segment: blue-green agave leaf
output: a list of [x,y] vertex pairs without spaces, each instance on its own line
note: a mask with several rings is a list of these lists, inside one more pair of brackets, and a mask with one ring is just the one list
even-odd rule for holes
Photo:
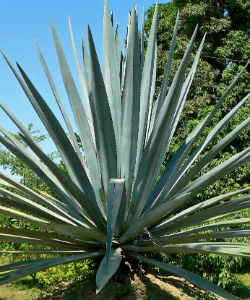
[[108,204],[107,225],[107,231],[106,252],[106,268],[109,268],[110,259],[112,243],[115,229],[117,221],[120,222],[117,218],[120,207],[121,202],[124,190],[124,186],[125,180],[123,179],[111,179],[109,183]]
[[117,61],[118,67],[120,78],[120,84],[122,80],[123,65],[123,61],[122,46],[121,36],[120,33],[119,24],[117,24],[115,34],[115,40],[117,55]]
[[[41,121],[42,120],[50,134],[54,138],[56,146],[60,147],[65,154],[63,159],[71,163],[71,168],[74,168],[74,173],[82,190],[83,190],[86,196],[83,202],[82,198],[81,204],[88,214],[97,221],[100,225],[103,220],[103,218],[98,207],[93,189],[85,171],[82,166],[72,146],[63,129],[58,121],[48,106],[39,93],[30,81],[25,73],[20,66],[18,66],[21,73],[33,96],[30,100],[34,103],[34,108],[38,106],[39,110],[36,111],[40,114]],[[98,214],[99,218],[95,218]]]
[[120,248],[115,248],[117,249],[111,249],[110,258],[110,262],[107,267],[106,257],[104,257],[98,269],[96,277],[97,293],[104,287],[109,280],[116,272],[120,265],[122,259],[121,250]]
[[97,152],[99,160],[102,177],[102,181],[104,186],[105,194],[108,195],[108,183],[110,178],[118,178],[117,173],[117,152],[113,121],[111,115],[108,99],[103,78],[97,56],[94,43],[90,29],[88,28],[89,45],[90,53],[91,84],[91,96],[90,100],[92,113],[94,122],[96,141]]
[[142,19],[141,34],[141,53],[140,57],[141,63],[141,73],[142,73],[144,65],[144,24],[145,16],[144,7],[143,5],[142,15]]
[[211,282],[205,279],[204,278],[184,269],[168,264],[160,262],[156,260],[150,259],[146,257],[136,254],[129,253],[130,256],[143,262],[151,264],[151,265],[159,267],[161,269],[174,274],[180,277],[185,279],[190,282],[202,289],[204,289],[226,300],[238,300],[237,298],[218,286]]
[[250,188],[245,188],[247,189],[243,189],[231,192],[217,196],[197,204],[189,207],[189,208],[183,210],[167,220],[152,228],[152,232],[155,232],[160,229],[164,227],[168,228],[169,227],[173,225],[178,221],[183,218],[186,217],[195,212],[201,210],[219,203],[222,201],[226,201],[239,194],[242,194],[249,191],[250,189]]
[[196,180],[187,187],[183,189],[180,193],[169,199],[168,199],[158,206],[146,213],[139,219],[134,223],[129,226],[127,230],[118,240],[122,243],[129,240],[132,236],[138,232],[142,231],[145,227],[148,228],[154,224],[158,221],[163,217],[168,215],[177,207],[190,200],[199,192],[211,184],[232,171],[236,168],[250,160],[250,157],[248,153],[250,149],[250,147],[246,149],[230,158],[218,166],[214,168]]
[[157,22],[158,4],[156,4],[154,15],[150,32],[145,60],[143,69],[142,74],[141,84],[140,99],[139,124],[138,138],[137,147],[136,165],[135,172],[137,173],[138,168],[141,158],[142,152],[144,147],[146,134],[148,114],[149,114],[150,95],[151,91],[151,87],[153,76],[153,71],[155,59],[156,35],[157,26]]
[[127,223],[131,224],[138,219],[142,212],[154,185],[163,162],[169,141],[169,137],[171,133],[170,128],[172,121],[172,119],[177,103],[176,103],[179,98],[184,79],[185,73],[188,63],[197,30],[196,28],[185,53],[182,61],[166,99],[148,142],[144,150],[135,182],[131,201],[130,212]]
[[64,119],[66,125],[69,131],[70,139],[78,156],[82,163],[85,168],[85,169],[87,173],[87,167],[80,152],[79,148],[74,131],[69,120],[59,95],[49,70],[44,58],[36,42],[35,43],[35,44],[40,60],[49,83],[59,108]]
[[160,93],[158,98],[154,106],[155,106],[151,125],[152,124],[150,132],[151,134],[156,117],[159,113],[166,96],[169,79],[172,63],[172,62],[174,51],[176,40],[177,33],[178,29],[179,19],[179,10],[176,17],[175,27],[174,28],[173,35],[172,39],[169,53],[164,72],[163,81],[161,87]]
[[126,70],[124,81],[124,85],[122,93],[122,119],[121,152],[122,161],[121,162],[121,178],[126,178],[126,188],[129,199],[130,190],[134,173],[136,158],[136,152],[138,132],[139,125],[140,97],[140,82],[141,78],[140,74],[139,57],[139,43],[137,23],[135,12],[134,9],[131,16],[131,23],[128,41],[125,66]]
[[121,145],[120,141],[121,129],[121,102],[120,79],[120,70],[119,66],[117,62],[118,60],[116,44],[113,32],[113,27],[110,16],[110,13],[107,1],[105,0],[104,10],[103,27],[103,76],[105,85],[112,118],[116,142],[117,154],[117,164],[118,172],[120,172],[120,149]]
[[[80,77],[80,84],[85,97],[84,102],[85,100],[86,114],[76,87],[69,68],[61,45],[57,34],[52,23],[51,22],[51,27],[56,48],[57,54],[62,76],[64,83],[71,105],[81,142],[83,146],[84,151],[88,165],[90,176],[93,186],[95,190],[95,194],[98,205],[103,215],[105,215],[104,210],[103,204],[100,197],[99,192],[101,188],[100,176],[100,172],[98,164],[98,159],[96,155],[94,140],[94,135],[93,137],[94,129],[88,124],[92,124],[92,119],[91,112],[86,108],[89,108],[89,102],[88,95],[86,89],[85,81],[84,81],[79,63],[77,64],[78,68],[78,73]],[[74,41],[71,26],[70,26],[72,42]],[[77,57],[76,50],[73,52],[75,53],[76,61],[78,61]],[[73,42],[73,49],[75,49],[74,42]]]

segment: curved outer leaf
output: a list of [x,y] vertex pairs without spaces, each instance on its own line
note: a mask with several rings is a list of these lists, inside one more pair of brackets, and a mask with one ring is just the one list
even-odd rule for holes
[[110,262],[107,267],[106,262],[106,257],[104,257],[98,269],[96,277],[97,293],[102,289],[109,280],[115,273],[119,267],[120,264],[122,259],[121,250],[120,248],[111,249]]
[[77,212],[79,212],[79,209],[75,204],[72,198],[71,198],[58,187],[47,175],[45,171],[40,169],[39,166],[37,166],[36,162],[31,160],[29,156],[16,147],[5,138],[0,135],[0,142],[11,152],[23,161],[26,165],[30,167],[30,169],[36,173],[54,192],[59,196],[61,200],[67,204],[70,207]]
[[[187,160],[178,172],[176,168],[173,169],[171,174],[169,171],[169,178],[174,178],[167,183],[164,188],[161,197],[165,198],[168,192],[172,190],[178,182],[183,176],[183,175],[192,164],[198,156],[205,148],[220,132],[223,128],[234,115],[238,110],[246,102],[250,95],[249,93],[245,98],[236,105],[222,120],[211,130],[207,136],[203,141],[195,150],[192,154]],[[174,174],[177,173],[176,177],[172,174]],[[191,179],[188,175],[189,180]]]
[[214,182],[229,173],[236,168],[241,165],[248,161],[250,158],[249,153],[250,147],[247,148],[234,156],[233,156],[208,172],[199,178],[194,181],[187,187],[183,189],[184,194],[185,193],[191,191],[192,191],[192,194],[197,194],[198,192]]
[[[163,204],[158,206],[150,212],[148,213],[148,217],[154,215],[158,211],[162,212],[164,207],[166,214],[165,216],[170,214],[176,207],[182,205],[187,199],[189,200],[193,198],[197,193],[221,178],[249,160],[250,158],[248,154],[249,148],[235,155],[218,166],[214,168],[193,182],[186,188],[184,188],[182,192],[178,194],[169,200],[167,199]],[[150,213],[154,211],[153,215]],[[185,196],[188,194],[188,197]],[[176,200],[173,199],[176,197]]]
[[81,226],[75,226],[51,223],[40,218],[29,215],[26,214],[3,206],[0,206],[0,213],[9,217],[11,217],[26,221],[32,224],[34,224],[47,229],[51,231],[54,231],[61,234],[67,235],[81,239],[91,240],[95,240],[104,243],[106,242],[106,238],[103,234],[98,231],[93,229],[89,229]]
[[57,102],[59,108],[64,119],[66,125],[69,131],[70,139],[78,156],[81,161],[83,166],[85,167],[85,171],[88,172],[87,167],[80,152],[80,151],[76,138],[74,131],[71,125],[66,112],[64,108],[61,100],[58,93],[47,65],[43,56],[36,42],[35,41],[35,45],[42,65],[45,73],[49,82],[51,89]]
[[[24,82],[11,64],[8,60],[3,51],[2,54],[18,81],[29,100],[49,133],[62,157],[67,168],[73,179],[77,182],[76,173],[72,170],[75,168],[80,168],[81,164],[79,166],[79,158],[72,155],[75,153],[73,148],[62,128],[57,120],[53,114],[49,109],[49,108],[42,98],[39,93],[36,93],[39,99],[36,99],[30,90],[29,90]],[[37,102],[37,100],[42,100],[44,105],[50,113],[50,118],[53,118],[53,127],[49,126],[48,118],[47,120],[43,114],[44,110],[41,109],[41,101],[40,102],[40,106]],[[62,143],[58,142],[64,139],[64,145],[67,149],[70,146],[71,149],[68,149],[68,153],[71,152],[70,158],[66,156],[67,151],[62,147]],[[25,73],[22,70],[22,74],[28,79]],[[19,71],[21,68],[18,64]],[[57,131],[58,135],[55,134]],[[76,163],[77,160],[78,166]]]
[[31,264],[36,260],[27,260],[25,261],[21,261],[8,263],[0,265],[0,271],[1,273],[7,271],[15,269],[18,269]]
[[[84,250],[65,250],[57,249],[53,250],[47,249],[39,249],[37,250],[17,251],[15,251],[1,250],[0,253],[17,254],[47,254],[52,255],[65,254],[63,255],[70,254],[77,254],[86,253],[86,251]],[[89,249],[89,251],[93,251],[96,249]],[[8,273],[11,271],[7,271]],[[2,273],[1,271],[1,275],[3,275]]]
[[[242,70],[235,78],[217,103],[214,108],[197,126],[190,134],[176,152],[173,156],[168,164],[167,168],[163,174],[161,178],[158,182],[155,188],[154,194],[155,200],[158,195],[160,190],[164,187],[166,182],[169,177],[170,171],[167,169],[171,169],[171,174],[179,168],[184,161],[186,157],[201,134],[210,121],[221,106],[226,98],[233,88],[237,83],[240,77],[250,62],[249,61]],[[216,131],[219,126],[223,125],[223,121],[221,121],[220,124],[214,131]],[[246,101],[245,97],[242,101]],[[166,192],[163,194],[166,195]]]
[[163,217],[168,215],[177,207],[181,205],[186,201],[191,199],[200,191],[217,180],[234,170],[234,169],[248,161],[250,159],[249,152],[250,147],[235,155],[199,178],[192,183],[180,193],[169,199],[162,204],[158,206],[150,211],[146,213],[136,222],[130,225],[127,230],[119,239],[120,243],[127,241],[135,234],[144,230],[145,226],[147,228],[154,224],[158,221]]
[[157,40],[155,40],[155,45],[154,50],[155,50],[153,66],[152,71],[151,89],[150,91],[149,102],[148,115],[146,123],[145,140],[145,144],[147,143],[149,136],[150,124],[152,119],[153,107],[153,103],[155,91],[156,77],[157,58]]
[[[66,174],[62,172],[60,168],[41,150],[41,148],[21,134],[20,135],[26,143],[41,160],[44,163],[42,164],[35,158],[33,158],[31,154],[23,147],[21,143],[16,140],[15,138],[0,127],[0,131],[2,131],[13,143],[26,157],[30,159],[30,167],[35,164],[39,168],[40,168],[43,173],[47,175],[52,182],[56,182],[58,187],[65,191],[66,188],[68,194],[70,193],[75,198],[67,199],[67,203],[70,201],[79,205],[74,199],[77,199],[79,203],[81,198],[85,197],[84,193],[74,183]],[[81,218],[91,226],[91,224],[84,215],[83,212]],[[52,176],[48,176],[49,171],[51,171]],[[44,164],[48,167],[48,169],[44,168]],[[80,211],[82,211],[82,207],[81,209]]]
[[[190,71],[182,86],[178,101],[174,113],[173,111],[173,115],[169,130],[168,143],[170,143],[176,128],[187,97],[190,88],[197,68],[202,49],[205,41],[206,35],[205,33],[201,42],[198,50],[195,57]],[[153,190],[153,192],[150,197],[145,208],[146,209],[148,209],[153,203],[156,199],[157,195],[158,195],[165,185],[167,180],[170,176],[171,167],[172,168],[176,165],[178,165],[178,161],[174,160],[170,160],[170,162],[168,162],[167,166],[164,172],[161,176]]]
[[[2,132],[9,141],[24,155],[30,158],[30,160],[34,162],[45,174],[46,172],[47,177],[51,180],[62,190],[64,190],[63,186],[61,185],[57,179],[50,170],[45,167],[43,163],[42,163],[27,150],[24,145],[15,138],[14,135],[13,135],[0,126],[0,132]],[[36,145],[36,143],[35,143],[28,138],[27,137],[26,141]],[[41,147],[36,146],[41,152],[42,152],[40,148]],[[46,155],[45,155],[48,159],[49,160],[50,160]]]
[[0,187],[0,194],[4,195],[15,200],[15,201],[10,200],[6,199],[1,199],[2,197],[0,196],[0,201],[5,203],[9,203],[11,205],[9,206],[17,207],[21,208],[34,214],[35,215],[42,217],[46,219],[55,221],[61,223],[65,223],[73,225],[76,225],[67,219],[69,218],[65,218],[62,216],[57,214],[46,208],[41,205],[38,204],[15,193],[13,193],[7,190]]
[[46,240],[35,238],[31,238],[24,236],[17,236],[6,234],[1,234],[0,232],[0,241],[9,242],[21,243],[25,243],[33,245],[46,246],[57,248],[61,250],[69,250],[67,251],[78,249],[82,249],[83,247],[76,243],[74,244],[66,242],[55,240]]
[[171,232],[178,230],[182,228],[188,227],[203,223],[203,222],[207,222],[213,217],[217,216],[222,215],[227,212],[236,211],[246,207],[249,207],[250,205],[247,201],[250,200],[250,195],[245,195],[247,196],[240,197],[232,200],[225,203],[219,204],[215,206],[206,208],[206,209],[197,212],[191,215],[186,217],[185,219],[181,219],[177,222],[173,223],[170,226],[167,222],[163,225],[161,225],[151,231],[158,232],[162,232],[166,233],[166,231]]
[[86,77],[82,71],[77,53],[74,38],[71,24],[70,17],[68,20],[70,33],[73,51],[74,53],[75,61],[77,69],[78,76],[80,84],[80,86],[82,94],[83,104],[84,110],[86,114],[91,133],[91,136],[93,140],[94,146],[95,144],[95,135],[94,133],[93,120],[89,101],[87,77],[86,79]]
[[82,42],[82,46],[83,64],[83,73],[85,80],[85,81],[87,84],[88,92],[90,92],[91,88],[91,76],[90,63],[90,59],[88,53],[88,52],[83,36],[81,38]]
[[[203,225],[199,227],[196,227],[192,229],[186,230],[186,232],[191,234],[203,231],[217,229],[223,227],[228,227],[228,226],[232,227],[244,224],[246,224],[250,223],[250,218],[242,218],[240,219],[230,219],[225,221],[217,222],[217,221],[213,219],[214,220],[209,219],[208,222],[212,222],[216,221],[216,223],[211,223],[207,225]],[[169,230],[165,230],[167,231],[163,232],[158,236],[164,236],[164,235],[169,234]],[[151,233],[155,236],[157,236],[159,235],[157,234]],[[173,231],[175,231],[174,229]]]
[[110,178],[118,178],[117,173],[117,154],[116,143],[112,119],[109,105],[105,87],[93,40],[91,32],[88,27],[88,31],[90,54],[91,84],[91,106],[94,123],[95,130],[97,151],[99,159],[101,170],[103,184],[106,196],[108,193],[108,183]]
[[[2,128],[0,129],[10,140],[13,144],[9,142],[0,135],[0,142],[6,146],[10,151],[18,157],[38,175],[52,189],[61,199],[63,201],[68,205],[73,216],[80,214],[80,219],[89,225],[93,227],[93,222],[91,223],[88,217],[83,214],[82,209],[74,198],[68,196],[64,191],[64,189],[59,183],[59,181],[56,185],[54,181],[58,182],[55,176],[49,176],[49,169],[45,168],[43,164],[31,155],[20,142],[15,139],[12,135],[8,133]],[[85,195],[72,183],[70,190],[72,191],[71,187],[75,192],[73,192],[74,195],[78,194],[79,199]],[[62,171],[56,166],[60,174],[62,173],[63,177],[66,181],[70,181]],[[42,152],[34,143],[32,147],[36,147],[37,151]],[[25,140],[28,144],[33,142],[30,140]],[[50,159],[45,155],[49,162],[50,164]],[[84,224],[81,221],[80,224]],[[74,190],[74,185],[76,189]]]
[[171,245],[159,246],[161,245],[153,246],[142,247],[130,245],[123,245],[122,248],[123,250],[127,250],[139,252],[148,252],[153,253],[158,252],[162,252],[170,254],[187,253],[203,253],[222,254],[231,256],[235,256],[250,257],[249,251],[249,247],[244,244],[223,243],[207,242],[209,243],[203,242],[198,243],[190,243]]
[[[99,222],[99,218],[96,218],[96,214],[100,214],[95,200],[95,196],[91,185],[85,172],[70,142],[63,129],[58,121],[46,103],[30,81],[27,76],[19,65],[17,65],[22,75],[25,79],[29,89],[27,87],[16,71],[3,53],[5,59],[19,82],[24,91],[31,103],[34,108],[44,124],[50,135],[54,141],[66,165],[72,172],[77,179],[78,177],[78,182],[82,184],[81,186],[84,190],[87,196],[81,203],[88,213],[92,214],[92,217],[95,216],[96,222]],[[99,217],[102,219],[102,216]]]
[[33,137],[30,133],[25,127],[13,114],[2,102],[0,102],[0,106],[3,110],[14,123],[28,139],[32,140],[36,145],[38,145],[34,138]]
[[136,151],[138,132],[139,125],[140,95],[140,78],[141,80],[139,61],[139,44],[137,22],[134,9],[131,16],[131,24],[128,39],[125,67],[126,70],[124,80],[124,84],[122,94],[122,119],[121,152],[121,178],[126,178],[125,184],[129,199],[129,196],[135,167],[136,157]]
[[[16,125],[21,131],[24,135],[27,141],[34,145],[39,149],[41,150],[39,146],[32,136],[29,132],[17,118],[13,115],[9,109],[0,102],[0,106],[6,113],[9,117]],[[46,173],[46,175],[50,177],[52,181],[57,182],[57,186],[58,184],[63,191],[64,189],[60,184],[58,180],[51,174],[47,168]],[[79,223],[80,219],[79,221],[79,215],[78,215],[69,207],[64,207],[64,209],[77,219]],[[5,176],[5,181],[6,179],[9,183],[10,179],[17,189],[17,185],[21,185],[11,180],[10,177],[4,175],[5,174],[0,173],[0,177]],[[3,129],[4,134],[6,134],[12,141],[15,140],[12,136],[4,130]],[[48,200],[47,203],[53,211],[54,208],[55,210],[55,205],[52,204],[54,203],[48,203]],[[38,163],[43,170],[44,166],[38,160]],[[27,187],[22,186],[22,191],[26,190],[27,192]],[[24,148],[19,142],[18,144],[23,150]],[[32,190],[29,190],[30,193],[35,194]],[[61,211],[61,213],[65,214],[65,212]]]
[[13,271],[8,274],[8,275],[1,278],[0,279],[0,285],[2,285],[17,279],[31,274],[51,267],[56,266],[60,264],[64,264],[84,259],[98,257],[103,255],[104,251],[100,250],[101,251],[93,252],[88,252],[81,254],[74,255],[66,257],[51,258],[47,259],[30,261],[28,265],[24,265],[24,267]]
[[160,111],[166,96],[169,79],[170,72],[171,68],[175,45],[178,28],[179,20],[179,10],[176,17],[175,27],[174,28],[173,35],[170,48],[169,53],[164,72],[162,86],[161,84],[161,89],[157,100],[156,101],[152,112],[152,116],[151,121],[149,135],[152,132],[156,117],[159,113]]
[[[74,173],[76,177],[81,188],[84,192],[86,196],[81,200],[81,205],[86,211],[95,221],[101,227],[104,221],[104,220],[98,207],[93,189],[85,171],[84,170],[78,158],[74,153],[75,153],[71,144],[63,130],[60,124],[46,103],[30,81],[20,66],[18,66],[20,71],[31,91],[34,97],[29,100],[34,99],[44,115],[39,114],[51,136],[54,137],[57,146],[62,148],[62,152],[68,153],[63,157],[64,163],[66,158],[66,160],[71,163],[71,168],[75,169]],[[98,216],[98,218],[95,217]]]
[[180,244],[190,242],[198,242],[199,240],[218,239],[232,238],[243,237],[249,237],[250,235],[250,230],[245,228],[237,228],[237,229],[218,231],[206,233],[200,233],[198,232],[194,233],[190,233],[191,230],[188,230],[166,236],[155,238],[144,240],[135,241],[134,244],[137,245],[141,246],[150,245],[161,245],[173,243],[176,244]]
[[250,124],[250,117],[244,121],[240,124],[232,131],[227,135],[210,150],[201,160],[197,162],[191,170],[185,175],[180,178],[179,183],[178,181],[172,189],[171,192],[172,195],[181,186],[186,186],[187,183],[210,161],[218,154],[220,150],[221,150],[229,144],[244,128]]
[[237,300],[239,299],[230,294],[226,291],[213,283],[193,273],[179,267],[164,263],[136,254],[128,253],[128,254],[134,258],[146,263],[148,263],[154,266],[156,266],[166,271],[174,274],[180,277],[185,279],[190,282],[202,289],[206,290],[216,295],[221,297],[226,300]]
[[[0,171],[0,176],[4,181],[3,185],[6,185],[6,183],[10,184],[11,186],[15,188],[29,197],[34,201],[38,202],[38,203],[43,205],[50,209],[50,210],[55,212],[60,215],[69,219],[75,223],[77,223],[81,225],[85,225],[79,219],[79,215],[75,216],[75,212],[72,211],[68,206],[64,206],[62,210],[62,206],[56,205],[55,202],[49,200],[39,194],[28,188],[22,184],[13,180],[13,179],[6,175],[1,172]],[[58,200],[57,204],[61,204]]]
[[184,210],[167,220],[155,226],[151,229],[151,232],[155,232],[164,227],[168,227],[171,226],[181,219],[188,216],[193,213],[197,212],[198,211],[214,205],[223,201],[225,201],[239,194],[247,192],[250,190],[250,188],[246,188],[246,189],[239,190],[214,197],[210,199],[197,204],[190,207]]
[[117,65],[118,58],[116,45],[113,33],[113,26],[111,21],[109,8],[108,5],[107,0],[105,0],[104,10],[103,27],[103,75],[111,114],[113,122],[113,126],[115,135],[116,142],[117,156],[117,169],[118,179],[120,176],[120,166],[121,154],[120,150],[121,144],[120,140],[121,132],[121,102],[120,79],[120,71],[118,63]]
[[[57,233],[39,231],[31,230],[16,228],[0,228],[0,234],[5,234],[9,236],[24,237],[40,240],[42,240],[46,243],[47,242],[56,243],[57,241],[60,242],[68,243],[68,245],[72,244],[74,246],[83,248],[88,247],[94,247],[102,245],[100,242],[83,240],[78,238],[71,237],[63,234]],[[53,246],[53,243],[52,245],[49,246]]]

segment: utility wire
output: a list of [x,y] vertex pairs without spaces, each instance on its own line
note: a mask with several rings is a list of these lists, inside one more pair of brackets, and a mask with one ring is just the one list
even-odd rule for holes
[[[22,33],[14,32],[4,32],[0,31],[0,35],[12,35],[26,37],[36,38],[49,39],[53,39],[49,36],[41,35],[33,34],[35,35],[31,34]],[[66,40],[70,40],[70,38],[62,37],[59,39]]]
[[217,57],[213,56],[201,55],[201,57],[208,58],[210,58],[218,60],[224,60],[236,62],[243,63],[247,63],[247,61],[241,60],[237,60],[226,57]]
[[[235,62],[240,63],[247,63],[247,61],[243,60],[238,60],[227,57],[218,57],[205,55],[201,55],[202,58],[206,58],[218,60],[223,60]],[[27,54],[36,54],[36,52],[35,51],[27,50],[17,49],[19,50],[9,49],[4,49],[4,52],[15,52]],[[56,53],[43,52],[44,55],[52,56],[56,56]],[[71,57],[75,57],[72,55],[68,56]],[[102,58],[101,59],[102,61]]]

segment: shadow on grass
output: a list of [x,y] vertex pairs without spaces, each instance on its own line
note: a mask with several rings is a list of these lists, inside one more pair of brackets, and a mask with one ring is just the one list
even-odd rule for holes
[[244,299],[249,300],[250,294],[250,287],[247,286],[241,282],[237,280],[235,283],[234,282],[231,288],[232,291],[231,292],[235,295],[241,299]]

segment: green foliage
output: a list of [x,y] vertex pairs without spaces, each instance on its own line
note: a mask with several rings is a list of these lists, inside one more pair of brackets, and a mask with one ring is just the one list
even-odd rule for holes
[[[22,183],[28,187],[39,190],[45,191],[53,194],[46,184],[42,181],[40,177],[36,175],[33,171],[29,169],[25,163],[6,149],[0,146],[0,165],[4,170],[8,170],[12,175],[17,176],[21,183]],[[33,124],[29,123],[27,128],[28,130],[35,140],[39,144],[46,140],[47,136],[45,134],[41,134],[39,130],[33,130]],[[27,146],[17,133],[12,135],[26,147]],[[56,159],[58,155],[54,152],[47,155],[52,159]]]
[[62,265],[55,267],[49,269],[41,272],[36,276],[37,285],[46,288],[50,287],[50,286],[58,284],[62,282],[67,282],[73,280],[71,279],[77,280],[84,277],[89,277],[87,276],[93,275],[95,265],[92,260],[86,260],[83,262],[76,262],[70,263],[66,265]]
[[[174,154],[184,139],[214,106],[223,92],[250,57],[250,35],[249,30],[250,26],[246,11],[250,4],[246,1],[230,1],[224,0],[219,2],[211,1],[197,1],[175,0],[166,4],[159,4],[159,17],[157,31],[158,53],[156,91],[156,97],[159,92],[165,66],[165,62],[169,52],[171,41],[170,29],[174,26],[176,11],[180,9],[180,22],[172,68],[172,74],[175,74],[180,59],[196,24],[199,24],[198,36],[207,33],[206,43],[190,90],[187,98],[175,136],[168,150],[166,161]],[[237,189],[240,185],[249,186],[248,165],[244,165],[220,180],[197,196],[197,202],[222,193]],[[242,76],[238,84],[228,96],[221,109],[204,132],[204,137],[218,121],[222,117],[235,106],[243,96],[250,92],[250,71],[249,66]],[[240,151],[249,145],[250,126],[240,133],[235,140],[230,143],[210,164],[210,166],[216,166],[231,155]],[[240,110],[238,114],[234,116],[211,144],[210,148],[240,123],[245,117],[250,115],[249,100]],[[153,14],[154,6],[146,11],[145,31],[148,36]],[[210,169],[208,165],[206,171]]]

